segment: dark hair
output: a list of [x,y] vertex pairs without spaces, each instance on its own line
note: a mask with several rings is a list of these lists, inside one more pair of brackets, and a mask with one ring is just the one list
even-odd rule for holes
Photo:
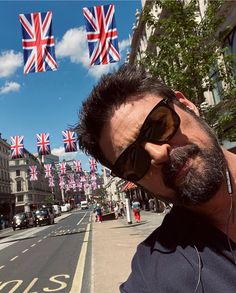
[[111,168],[112,166],[110,162],[105,157],[99,145],[99,141],[102,129],[107,121],[109,121],[114,110],[127,101],[131,96],[135,96],[137,99],[142,98],[144,94],[149,93],[155,94],[155,95],[172,99],[175,98],[175,93],[157,78],[152,76],[143,69],[145,68],[127,65],[122,65],[118,71],[102,76],[98,84],[93,89],[87,100],[83,102],[82,108],[80,112],[80,120],[73,130],[78,134],[79,148],[88,155],[90,155],[107,167]]

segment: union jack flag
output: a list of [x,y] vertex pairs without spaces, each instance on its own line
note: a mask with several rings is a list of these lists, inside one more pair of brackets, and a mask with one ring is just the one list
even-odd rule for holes
[[71,189],[75,189],[76,188],[76,184],[74,176],[74,174],[72,173],[67,176],[69,177],[68,184]]
[[49,133],[42,133],[40,134],[36,134],[37,140],[37,144],[38,154],[41,155],[45,155],[50,154],[51,151],[50,148]]
[[37,166],[29,166],[30,181],[34,181],[38,180],[37,173]]
[[65,162],[61,162],[60,164],[59,162],[60,170],[60,175],[65,175],[66,173],[66,163]]
[[97,165],[96,160],[92,158],[92,159],[89,160],[90,169],[90,173],[93,173],[97,171]]
[[76,138],[75,132],[66,130],[67,131],[62,131],[63,139],[64,144],[65,152],[72,152],[77,151]]
[[87,7],[83,8],[83,13],[85,18],[87,34],[88,45],[89,49],[90,65],[96,65],[112,63],[119,61],[120,57],[118,45],[118,37],[114,13],[115,15],[115,8],[113,4],[107,5],[91,7]]
[[85,192],[90,189],[91,189],[91,185],[87,183],[84,183],[84,189],[83,187],[84,191]]
[[86,182],[86,179],[84,175],[83,174],[80,178],[80,182]]
[[73,162],[74,167],[74,171],[77,173],[83,172],[82,171],[81,162],[78,160],[77,160]]
[[93,181],[91,185],[93,190],[96,190],[97,188],[97,184],[94,180],[94,183]]
[[97,179],[96,175],[97,174],[93,173],[91,175],[91,181],[96,181]]
[[62,190],[65,186],[65,181],[63,176],[60,176],[59,179],[59,185]]
[[82,181],[81,183],[79,179],[76,179],[76,186],[79,190],[80,191],[81,191],[83,186]]
[[54,179],[52,176],[50,177],[49,178],[49,187],[54,187],[55,186]]
[[38,12],[27,14],[20,14],[19,17],[21,23],[23,36],[22,40],[22,44],[24,53],[24,73],[27,74],[31,72],[36,72],[53,71],[57,69],[57,66],[55,54],[55,46],[54,37],[52,34],[52,14],[51,10],[46,12]]
[[24,136],[12,136],[10,137],[11,141],[11,157],[12,159],[23,158],[24,156],[24,146],[23,142]]
[[51,172],[52,170],[52,164],[45,164],[44,166],[45,174],[45,178],[48,178],[52,176]]

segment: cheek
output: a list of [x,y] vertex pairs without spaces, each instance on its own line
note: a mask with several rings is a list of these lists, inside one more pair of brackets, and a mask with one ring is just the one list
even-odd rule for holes
[[161,173],[161,167],[157,168],[158,167],[151,166],[149,170],[142,180],[141,178],[141,180],[138,183],[146,189],[151,192],[155,194],[165,195],[166,198],[169,198],[174,195],[174,191],[166,187],[163,181],[163,179]]

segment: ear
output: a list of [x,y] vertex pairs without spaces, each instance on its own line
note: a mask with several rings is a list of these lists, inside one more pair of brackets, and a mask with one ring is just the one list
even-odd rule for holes
[[179,101],[180,102],[184,104],[188,109],[192,111],[198,116],[200,115],[199,112],[199,111],[195,105],[196,104],[194,104],[185,97],[181,92],[177,91],[175,91],[175,94],[177,98]]

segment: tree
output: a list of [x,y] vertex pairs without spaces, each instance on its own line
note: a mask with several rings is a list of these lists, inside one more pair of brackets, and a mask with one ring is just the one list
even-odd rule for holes
[[54,202],[54,198],[53,194],[51,194],[47,196],[44,201],[45,204],[53,204]]
[[[236,140],[236,128],[235,124],[236,108],[236,103],[232,99],[236,93],[235,88],[236,79],[232,55],[228,53],[227,48],[222,47],[222,41],[229,30],[221,33],[216,37],[220,24],[225,20],[218,13],[223,1],[219,0],[209,1],[208,6],[203,18],[201,17],[198,5],[198,1],[194,0],[189,1],[171,0],[157,0],[149,2],[143,14],[144,20],[152,31],[150,39],[150,43],[147,49],[139,63],[145,67],[154,75],[158,77],[164,82],[172,88],[181,91],[201,110],[201,104],[205,101],[204,92],[212,89],[218,84],[222,84],[220,94],[224,104],[224,115],[219,106],[214,109],[208,109],[203,114],[210,125],[215,126],[220,139],[225,139]],[[157,18],[158,7],[160,12]],[[230,109],[227,105],[230,100]],[[231,125],[229,133],[228,125]]]
[[104,201],[106,198],[107,197],[107,193],[105,188],[101,187],[102,188],[97,188],[94,193],[96,194],[94,195],[102,201]]

